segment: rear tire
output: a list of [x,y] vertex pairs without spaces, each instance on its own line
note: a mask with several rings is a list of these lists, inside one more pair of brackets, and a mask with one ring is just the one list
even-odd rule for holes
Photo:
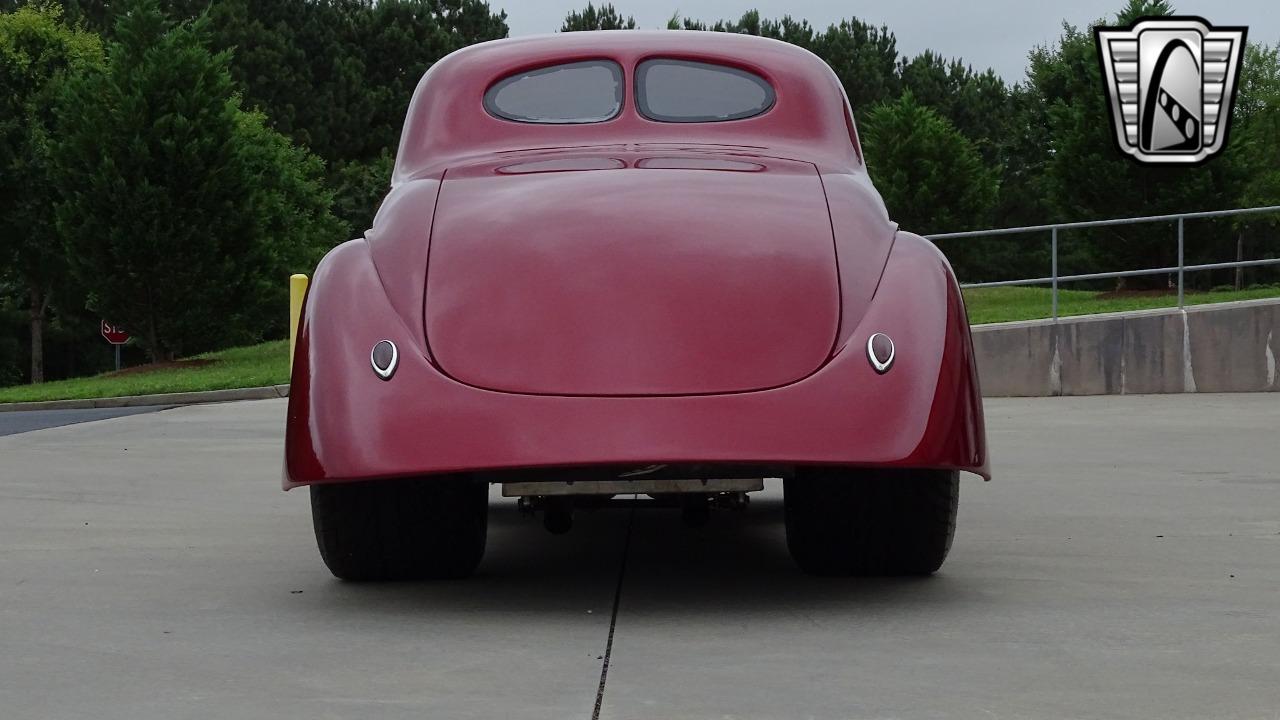
[[482,559],[487,538],[487,485],[460,475],[316,485],[310,487],[314,528],[320,553],[327,567],[338,578],[350,581],[404,580],[460,578],[470,575]]
[[785,518],[788,547],[795,562],[807,573],[826,576],[927,575],[939,569],[948,554],[954,534],[958,502],[958,473],[954,471],[817,468],[799,470],[795,478],[784,481]]

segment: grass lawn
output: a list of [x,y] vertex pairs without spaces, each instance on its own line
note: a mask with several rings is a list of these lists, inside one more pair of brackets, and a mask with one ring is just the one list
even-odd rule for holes
[[[971,323],[975,324],[1047,318],[1052,314],[1051,289],[1037,287],[995,287],[963,290]],[[1177,303],[1176,290],[1164,295],[1136,294],[1128,295],[1059,289],[1059,315],[1064,316],[1175,307]],[[1187,293],[1184,300],[1187,305],[1280,297],[1280,287],[1274,286],[1232,291],[1220,291]]]
[[[288,341],[273,341],[254,346],[235,348],[199,356],[170,365],[137,367],[91,377],[50,382],[35,386],[26,385],[0,388],[0,403],[65,399],[75,399],[265,386],[288,382]],[[973,288],[964,292],[971,323],[984,323],[1045,318],[1051,315],[1050,289],[1034,287]],[[1176,294],[1160,295],[1137,294],[1120,296],[1090,291],[1061,290],[1059,294],[1061,316],[1170,307],[1176,305]],[[1280,297],[1280,286],[1236,291],[1189,293],[1186,297],[1187,304],[1196,304],[1276,297]]]
[[0,403],[65,399],[75,399],[265,386],[288,382],[288,342],[283,340],[200,355],[188,360],[151,369],[144,366],[88,377],[49,382],[39,385],[26,385],[0,388]]

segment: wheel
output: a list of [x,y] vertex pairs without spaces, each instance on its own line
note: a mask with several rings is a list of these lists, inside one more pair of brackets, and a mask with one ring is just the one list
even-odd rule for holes
[[802,570],[815,575],[929,575],[938,569],[945,560],[954,536],[959,484],[957,472],[925,470],[876,470],[837,468],[800,469],[795,478],[784,481],[785,524],[789,552]]
[[314,485],[310,487],[313,521],[319,550],[325,564],[337,578],[352,581],[464,578],[472,573],[484,554],[487,526],[487,485],[464,476],[440,476],[436,477]]

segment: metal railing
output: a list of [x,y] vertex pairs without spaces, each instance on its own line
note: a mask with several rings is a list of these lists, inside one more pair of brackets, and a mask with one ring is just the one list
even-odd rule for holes
[[[1188,265],[1184,262],[1184,220],[1270,213],[1280,213],[1280,206],[1260,207],[1078,222],[933,234],[924,236],[934,241],[974,237],[981,237],[1049,231],[1051,246],[1051,275],[1044,277],[990,282],[962,283],[961,287],[970,288],[1052,284],[1052,318],[1058,320],[1058,286],[1063,282],[1177,273],[1178,308],[1184,307],[1184,276],[1186,272],[1271,265],[1280,265],[1280,258]],[[1060,230],[1080,229],[1155,222],[1177,222],[1177,266],[1124,271],[1078,274],[1061,276],[1058,272],[1058,236]]]

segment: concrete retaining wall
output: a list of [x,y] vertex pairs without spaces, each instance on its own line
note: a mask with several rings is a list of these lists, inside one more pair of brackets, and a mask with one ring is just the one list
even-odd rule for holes
[[985,396],[1021,396],[1280,391],[1277,360],[1280,356],[1280,298],[1159,310],[1121,313],[973,326],[973,339]]

